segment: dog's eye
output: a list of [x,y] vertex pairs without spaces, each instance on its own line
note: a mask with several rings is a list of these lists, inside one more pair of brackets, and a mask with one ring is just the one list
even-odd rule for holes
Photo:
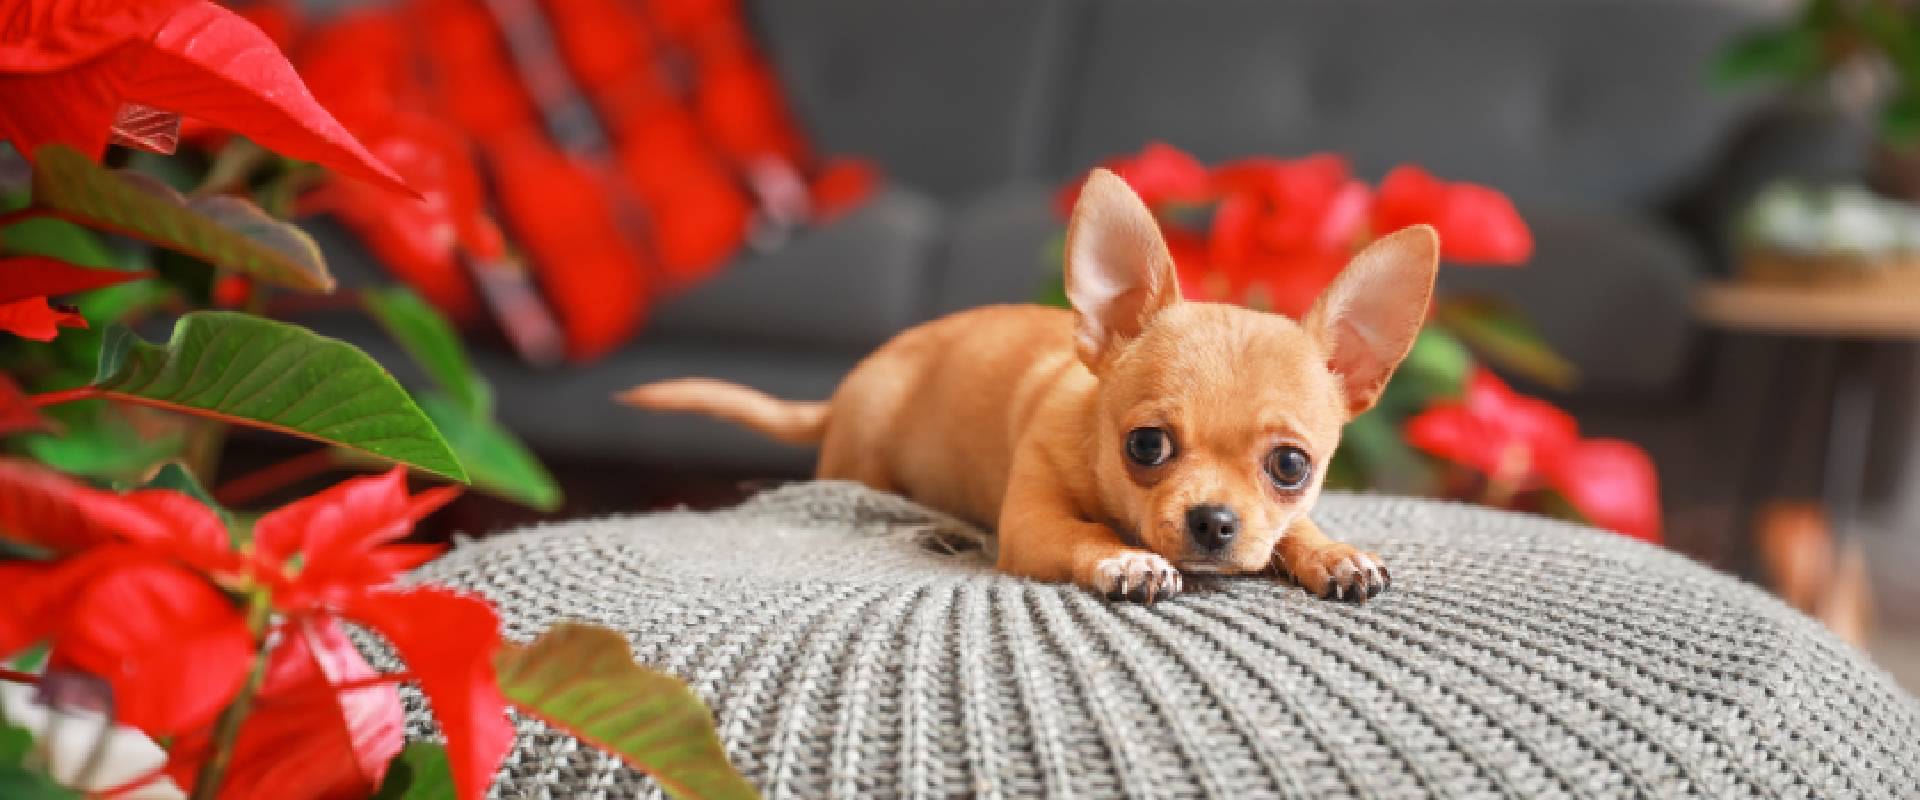
[[1312,467],[1310,459],[1304,451],[1295,446],[1282,446],[1271,451],[1266,458],[1265,469],[1270,479],[1280,488],[1292,490],[1304,487],[1312,475]]
[[1161,465],[1171,458],[1173,451],[1173,445],[1170,435],[1162,428],[1144,427],[1134,429],[1128,433],[1126,441],[1126,453],[1131,460],[1142,466],[1152,467]]

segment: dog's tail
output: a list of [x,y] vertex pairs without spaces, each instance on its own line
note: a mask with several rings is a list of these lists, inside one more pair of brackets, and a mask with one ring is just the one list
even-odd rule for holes
[[782,400],[745,386],[708,378],[682,378],[640,385],[620,393],[615,397],[622,404],[655,411],[705,414],[751,429],[778,441],[799,445],[817,444],[824,438],[829,407],[827,403]]

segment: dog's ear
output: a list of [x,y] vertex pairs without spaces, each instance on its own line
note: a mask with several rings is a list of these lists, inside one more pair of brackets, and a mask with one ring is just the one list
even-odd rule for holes
[[1085,182],[1071,216],[1065,246],[1065,292],[1077,316],[1076,348],[1081,361],[1096,373],[1121,343],[1138,336],[1153,315],[1180,300],[1175,265],[1156,221],[1148,207],[1120,177],[1105,169],[1094,169]]
[[1373,406],[1392,374],[1409,351],[1427,315],[1438,264],[1439,237],[1431,226],[1415,225],[1378,239],[1357,254],[1314,304],[1301,324],[1319,340],[1328,359],[1327,368],[1340,379],[1350,419]]

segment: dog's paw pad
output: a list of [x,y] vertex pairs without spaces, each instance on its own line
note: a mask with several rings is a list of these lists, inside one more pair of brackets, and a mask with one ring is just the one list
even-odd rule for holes
[[1182,575],[1175,566],[1157,554],[1135,551],[1129,551],[1103,559],[1096,563],[1093,572],[1093,589],[1114,600],[1130,600],[1149,603],[1175,595],[1183,589]]
[[1308,563],[1294,566],[1289,570],[1299,584],[1311,592],[1325,599],[1363,602],[1380,594],[1391,586],[1391,573],[1378,556],[1360,551],[1344,544],[1334,544],[1315,552],[1307,559]]

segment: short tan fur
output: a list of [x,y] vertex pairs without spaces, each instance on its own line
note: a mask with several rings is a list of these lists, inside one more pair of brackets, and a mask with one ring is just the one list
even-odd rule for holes
[[1048,581],[1070,581],[1111,596],[1151,601],[1182,591],[1185,573],[1278,573],[1320,596],[1364,600],[1387,588],[1391,575],[1378,557],[1329,538],[1308,518],[1345,423],[1373,405],[1425,320],[1437,264],[1438,236],[1424,225],[1385,235],[1357,255],[1301,321],[1235,306],[1182,300],[1171,257],[1151,212],[1119,177],[1096,169],[1087,181],[1068,226],[1065,279],[1072,310],[1030,306],[994,306],[965,311],[907,330],[862,361],[825,404],[790,402],[718,380],[684,379],[640,386],[621,395],[622,402],[650,410],[707,413],[791,443],[820,443],[817,477],[852,480],[906,496],[998,530],[1002,571]]

